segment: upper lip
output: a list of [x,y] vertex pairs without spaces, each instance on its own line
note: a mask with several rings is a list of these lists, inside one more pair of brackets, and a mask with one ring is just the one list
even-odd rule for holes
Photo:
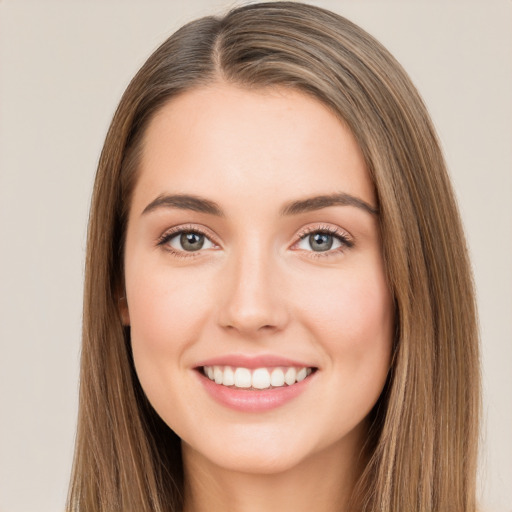
[[315,366],[307,363],[276,355],[269,354],[256,356],[251,356],[240,354],[232,354],[220,356],[201,361],[195,367],[212,366],[225,366],[240,367],[249,369],[253,369],[265,367],[282,367],[315,368]]

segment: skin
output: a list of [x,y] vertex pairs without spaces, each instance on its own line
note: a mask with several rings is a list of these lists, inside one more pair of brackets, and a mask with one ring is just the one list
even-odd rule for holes
[[[381,393],[389,369],[393,326],[393,304],[385,277],[377,215],[355,205],[335,205],[283,217],[279,211],[289,202],[313,196],[346,193],[376,207],[375,192],[358,145],[348,128],[319,101],[286,87],[251,91],[220,82],[184,93],[163,106],[149,124],[143,143],[143,152],[129,216],[125,252],[126,303],[122,312],[125,323],[130,324],[135,367],[144,391],[160,416],[182,439],[186,484],[185,511],[313,510],[317,511],[344,510],[351,490],[364,462],[359,455],[367,433],[366,417]],[[318,369],[302,394],[276,409],[257,413],[235,411],[213,400],[200,383],[195,368],[199,361],[227,354],[272,354],[307,362]],[[223,216],[162,205],[143,212],[159,195],[180,193],[203,197],[220,205]],[[171,228],[186,231],[195,228],[207,234],[201,250],[186,252],[177,237],[160,244]],[[329,228],[350,244],[335,239],[331,251],[314,251],[304,228],[313,232]]]

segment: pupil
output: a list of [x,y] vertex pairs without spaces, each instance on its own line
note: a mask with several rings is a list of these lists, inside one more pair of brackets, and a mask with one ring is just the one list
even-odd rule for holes
[[309,239],[312,249],[316,251],[327,251],[332,247],[333,243],[333,236],[325,233],[316,233],[311,235],[310,235]]
[[180,242],[182,246],[185,250],[192,251],[196,251],[202,248],[204,244],[204,235],[196,233],[183,233],[180,237]]

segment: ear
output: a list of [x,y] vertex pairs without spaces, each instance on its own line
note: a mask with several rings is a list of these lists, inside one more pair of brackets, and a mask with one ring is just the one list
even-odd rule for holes
[[120,296],[118,300],[118,308],[119,312],[122,322],[123,326],[130,326],[130,321],[129,310],[127,301],[126,296]]

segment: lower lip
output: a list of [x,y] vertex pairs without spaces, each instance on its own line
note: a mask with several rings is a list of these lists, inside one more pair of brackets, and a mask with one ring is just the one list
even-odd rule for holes
[[216,383],[208,378],[200,371],[196,371],[202,384],[211,397],[223,405],[241,412],[261,412],[277,408],[294,399],[307,389],[314,379],[317,372],[314,372],[303,380],[290,386],[285,386],[264,390],[249,390],[227,387]]

